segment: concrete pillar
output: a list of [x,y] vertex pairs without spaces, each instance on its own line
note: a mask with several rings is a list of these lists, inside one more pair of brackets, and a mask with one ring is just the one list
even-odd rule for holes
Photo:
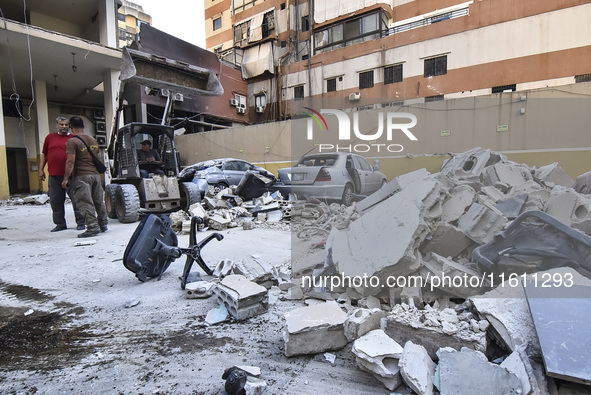
[[[109,141],[113,125],[114,117],[114,113],[116,109],[117,101],[117,96],[119,92],[119,85],[120,87],[119,77],[120,71],[116,70],[110,70],[103,73],[104,99],[104,106],[107,136],[107,141]],[[121,125],[121,120],[122,114],[119,121]]]
[[99,3],[99,31],[100,43],[109,47],[117,48],[117,10],[115,5],[116,1],[110,0],[101,0]]
[[[10,194],[9,191],[8,173],[7,166],[6,143],[5,133],[4,116],[2,102],[0,99],[0,199],[8,199]],[[0,92],[2,92],[1,80],[0,82]]]
[[[29,153],[29,164],[33,159],[38,165],[45,138],[49,133],[54,131],[55,127],[49,119],[49,114],[47,98],[47,91],[46,82],[35,80],[34,83],[34,91],[36,118],[36,136],[34,136],[36,150]],[[29,165],[29,182],[31,191],[36,191],[40,189],[44,191],[48,191],[48,177],[46,177],[46,181],[41,182],[38,177],[37,171],[31,171],[31,167]]]

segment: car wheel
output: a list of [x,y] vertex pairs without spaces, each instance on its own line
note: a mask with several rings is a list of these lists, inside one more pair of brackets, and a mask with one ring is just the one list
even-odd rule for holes
[[116,202],[116,195],[119,188],[119,184],[108,184],[105,188],[105,205],[107,213],[108,218],[117,219]]
[[346,184],[344,190],[342,198],[342,204],[349,206],[352,204],[353,200],[353,186],[350,184]]
[[229,187],[228,186],[228,185],[224,183],[218,183],[213,186],[213,190],[214,194],[216,194],[220,192],[222,190]]

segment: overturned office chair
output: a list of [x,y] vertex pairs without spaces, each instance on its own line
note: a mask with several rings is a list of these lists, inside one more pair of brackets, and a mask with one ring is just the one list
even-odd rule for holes
[[131,238],[124,253],[123,260],[124,266],[129,270],[135,273],[137,278],[143,282],[149,278],[160,277],[167,269],[172,262],[183,254],[187,256],[181,280],[181,289],[184,290],[192,266],[194,261],[210,276],[213,272],[201,257],[201,249],[208,243],[215,238],[220,242],[223,238],[223,234],[213,233],[197,244],[196,235],[198,225],[203,222],[202,218],[194,216],[191,221],[191,225],[188,248],[179,248],[177,236],[171,228],[171,219],[165,215],[150,214],[142,219]]

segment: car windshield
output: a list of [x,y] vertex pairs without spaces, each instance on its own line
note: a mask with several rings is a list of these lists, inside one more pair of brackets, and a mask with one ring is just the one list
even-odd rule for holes
[[327,156],[326,154],[322,156],[309,156],[301,158],[299,162],[297,163],[296,167],[312,167],[319,166],[332,167],[336,163],[337,157],[336,155]]

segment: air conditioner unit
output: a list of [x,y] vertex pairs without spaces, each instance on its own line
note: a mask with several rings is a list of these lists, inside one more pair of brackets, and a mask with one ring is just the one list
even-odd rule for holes
[[229,102],[230,106],[234,106],[234,107],[238,106],[238,101],[235,99],[230,99]]
[[105,133],[106,131],[106,123],[103,121],[97,121],[96,124],[96,131],[99,132]]
[[95,139],[97,140],[99,148],[106,148],[107,146],[107,140],[106,135],[102,134],[96,134]]
[[266,107],[261,106],[257,106],[256,108],[256,112],[259,113],[263,113],[265,108]]
[[174,100],[179,102],[183,102],[184,98],[184,95],[181,93],[175,93],[174,96]]
[[245,114],[246,109],[242,107],[238,107],[237,110],[238,113],[241,114]]
[[361,97],[359,92],[354,92],[356,93],[351,93],[349,96],[349,100],[352,101],[360,100],[360,96]]
[[94,119],[98,119],[103,120],[105,119],[105,115],[104,110],[100,109],[95,109],[94,112]]

